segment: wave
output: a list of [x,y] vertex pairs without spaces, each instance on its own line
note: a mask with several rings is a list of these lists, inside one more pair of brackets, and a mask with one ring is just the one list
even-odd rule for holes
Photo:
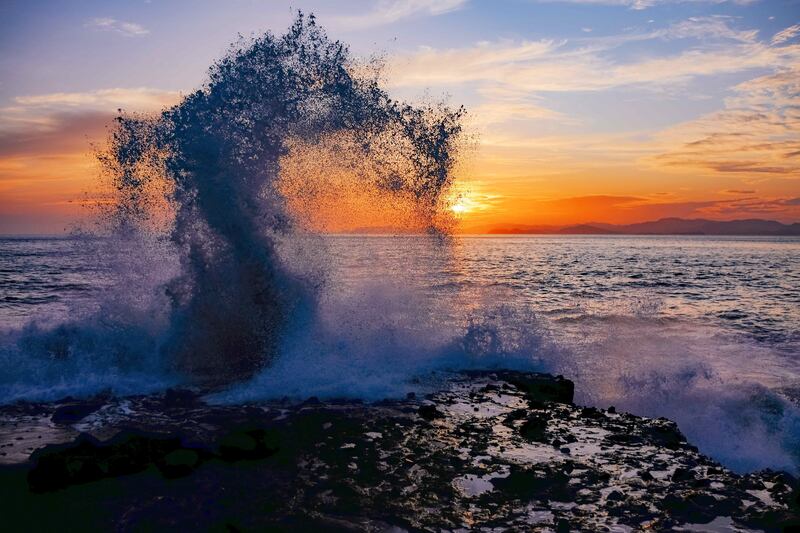
[[797,473],[800,469],[800,404],[783,389],[793,380],[791,367],[797,365],[776,347],[735,331],[721,330],[714,323],[674,318],[661,318],[651,312],[659,303],[646,299],[616,315],[601,314],[585,311],[578,317],[555,321],[550,329],[555,335],[553,342],[562,348],[556,359],[546,359],[543,363],[550,371],[562,373],[576,382],[576,402],[601,407],[613,406],[642,416],[663,417],[676,421],[691,443],[729,468],[741,472],[769,468]]
[[[147,371],[158,369],[203,386],[218,386],[249,378],[276,359],[286,335],[302,321],[313,321],[321,284],[319,277],[288,271],[278,250],[278,241],[291,236],[296,228],[295,211],[314,199],[321,182],[295,163],[323,153],[335,154],[340,164],[352,164],[349,174],[359,187],[403,207],[417,223],[434,233],[445,231],[448,219],[441,208],[452,179],[464,111],[437,104],[414,106],[393,100],[381,86],[378,66],[356,62],[344,44],[330,40],[313,18],[299,14],[287,33],[240,40],[210,68],[206,84],[156,116],[122,114],[117,118],[106,146],[97,152],[110,201],[98,206],[119,289],[110,302],[102,301],[98,313],[51,327],[35,324],[6,338],[1,356],[9,365],[21,358],[39,362],[49,369],[27,368],[35,376],[82,381],[83,371],[93,375],[103,367]],[[177,271],[166,277],[146,272],[166,263],[177,265]],[[3,387],[16,388],[25,377],[11,371]],[[155,243],[163,249],[161,257],[143,253]],[[100,385],[113,385],[111,378],[98,380]],[[135,297],[123,294],[134,286]]]

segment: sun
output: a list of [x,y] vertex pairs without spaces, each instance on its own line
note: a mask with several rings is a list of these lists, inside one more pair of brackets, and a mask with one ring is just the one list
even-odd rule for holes
[[455,191],[450,195],[448,204],[450,211],[457,215],[464,215],[481,210],[485,207],[479,200],[479,198],[472,190],[462,186],[459,191]]
[[462,214],[469,211],[470,207],[463,200],[465,199],[460,199],[458,202],[450,206],[450,208],[454,213],[458,214]]

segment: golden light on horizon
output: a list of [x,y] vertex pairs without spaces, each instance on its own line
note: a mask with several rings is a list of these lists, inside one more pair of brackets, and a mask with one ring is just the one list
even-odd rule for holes
[[457,181],[453,186],[448,199],[448,207],[450,211],[456,215],[461,216],[483,210],[489,206],[481,201],[481,195],[474,190],[473,184],[460,182]]
[[458,214],[462,214],[469,211],[469,206],[459,200],[460,201],[454,204],[449,208],[455,213]]

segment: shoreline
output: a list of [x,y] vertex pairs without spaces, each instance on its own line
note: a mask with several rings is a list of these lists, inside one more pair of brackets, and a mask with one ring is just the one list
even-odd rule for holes
[[157,530],[175,528],[251,530],[282,528],[353,531],[475,529],[609,530],[730,527],[774,532],[800,523],[798,481],[787,473],[768,471],[737,475],[697,451],[671,421],[573,405],[573,382],[560,377],[517,371],[479,371],[458,375],[443,390],[425,396],[369,403],[353,400],[269,402],[236,406],[207,405],[196,392],[170,390],[163,394],[123,398],[104,397],[51,404],[17,404],[0,408],[0,475],[7,490],[5,517],[31,530],[70,523],[79,528],[133,530],[148,524]]

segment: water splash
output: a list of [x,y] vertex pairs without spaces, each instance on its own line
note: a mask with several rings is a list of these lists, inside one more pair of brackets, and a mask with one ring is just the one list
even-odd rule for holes
[[313,315],[318,295],[318,279],[289,272],[278,252],[278,241],[293,230],[298,207],[309,202],[309,190],[322,169],[313,174],[289,171],[292,162],[335,145],[338,165],[357,178],[359,189],[373,191],[399,205],[412,206],[414,220],[432,231],[445,231],[447,222],[441,208],[450,185],[464,110],[438,105],[416,107],[395,101],[381,88],[378,67],[354,61],[343,43],[330,40],[313,18],[300,14],[285,35],[242,39],[209,69],[208,83],[156,117],[121,114],[111,133],[108,146],[98,154],[113,195],[104,217],[115,238],[132,242],[147,234],[170,241],[181,266],[180,273],[162,287],[170,300],[170,324],[157,341],[159,353],[177,370],[207,384],[226,383],[251,376],[275,357],[288,327]]

